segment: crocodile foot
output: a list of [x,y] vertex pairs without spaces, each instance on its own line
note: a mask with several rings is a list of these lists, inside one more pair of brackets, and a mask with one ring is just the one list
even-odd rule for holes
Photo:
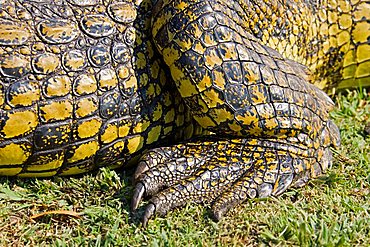
[[301,144],[292,144],[285,140],[275,139],[237,139],[230,142],[222,140],[181,144],[175,146],[158,148],[149,151],[141,158],[134,177],[136,187],[132,202],[132,209],[136,210],[143,197],[151,197],[143,218],[143,226],[147,225],[148,220],[155,215],[164,216],[173,208],[182,206],[189,202],[211,204],[211,214],[215,220],[219,220],[229,210],[249,198],[259,198],[279,195],[292,186],[303,186],[312,177],[316,177],[326,170],[332,161],[330,147],[321,147],[317,149],[309,148]]

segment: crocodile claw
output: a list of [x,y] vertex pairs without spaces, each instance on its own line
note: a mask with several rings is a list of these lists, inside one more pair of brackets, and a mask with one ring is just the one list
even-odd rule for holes
[[133,198],[131,204],[131,208],[132,210],[136,210],[142,199],[145,192],[145,187],[142,182],[141,184],[140,182],[136,184],[135,190],[133,196]]
[[150,168],[146,162],[141,161],[137,166],[135,172],[134,177],[134,181],[137,181],[143,173],[144,173],[150,169]]
[[146,208],[145,213],[142,220],[142,224],[145,229],[146,227],[148,222],[151,217],[155,214],[156,208],[154,204],[153,203],[149,203],[149,204]]

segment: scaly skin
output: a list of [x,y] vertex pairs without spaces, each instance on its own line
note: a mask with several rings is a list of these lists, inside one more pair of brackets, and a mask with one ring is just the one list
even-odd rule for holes
[[143,6],[136,14],[136,7],[131,3],[115,3],[105,6],[79,6],[65,3],[58,5],[51,3],[39,3],[10,1],[5,3],[2,9],[0,23],[1,36],[0,61],[1,80],[0,175],[28,177],[77,174],[102,166],[118,167],[124,165],[143,150],[169,137],[183,140],[202,131],[190,117],[187,109],[176,92],[161,60],[154,53],[150,37],[150,15]]
[[249,198],[279,195],[291,186],[303,186],[309,179],[321,175],[332,162],[330,147],[340,145],[339,131],[327,114],[334,105],[328,96],[312,84],[332,93],[333,89],[370,85],[370,16],[370,3],[363,1],[334,1],[315,3],[307,1],[227,1],[222,0],[194,1],[176,0],[123,2],[91,0],[82,2],[71,0],[57,3],[21,1],[4,1],[0,14],[0,175],[26,177],[80,174],[102,166],[117,167],[135,163],[136,157],[142,156],[135,174],[136,187],[132,204],[133,209],[137,208],[143,196],[153,196],[144,215],[144,225],[154,213],[164,215],[173,208],[189,202],[212,202],[212,213],[217,220],[231,208]]
[[[347,0],[335,1],[322,0],[314,1],[240,1],[244,13],[238,14],[239,18],[231,17],[251,33],[263,44],[275,49],[286,58],[292,59],[307,66],[313,74],[310,82],[332,94],[339,90],[361,86],[370,86],[370,51],[369,30],[370,8],[368,2],[355,0],[351,1]],[[226,15],[230,16],[230,10]],[[231,1],[224,4],[231,4]]]

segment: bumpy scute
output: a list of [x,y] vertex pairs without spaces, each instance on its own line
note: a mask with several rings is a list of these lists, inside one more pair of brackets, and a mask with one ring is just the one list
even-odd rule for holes
[[24,25],[19,22],[15,22],[9,21],[4,20],[1,24],[0,30],[0,44],[3,45],[21,45],[27,42],[31,35],[30,31],[27,26]]
[[69,43],[75,39],[76,39],[79,33],[76,23],[70,22],[67,20],[44,20],[39,23],[36,28],[38,33],[42,40],[49,43],[54,44],[58,44]]

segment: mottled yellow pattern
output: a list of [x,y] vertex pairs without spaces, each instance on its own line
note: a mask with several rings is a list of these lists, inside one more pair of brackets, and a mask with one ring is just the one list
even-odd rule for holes
[[183,205],[186,201],[213,202],[213,213],[217,219],[230,208],[248,198],[277,195],[294,185],[300,186],[323,173],[332,161],[330,148],[340,145],[339,131],[328,116],[334,104],[320,88],[331,94],[345,88],[370,85],[370,2],[362,0],[331,0],[309,1],[200,0],[76,1],[8,1],[3,1],[0,13],[0,175],[29,177],[79,174],[102,166],[115,167],[125,166],[143,154],[137,173],[137,186],[133,204],[135,209],[144,192],[154,196],[145,215],[145,221],[154,213],[164,214],[173,207]]

